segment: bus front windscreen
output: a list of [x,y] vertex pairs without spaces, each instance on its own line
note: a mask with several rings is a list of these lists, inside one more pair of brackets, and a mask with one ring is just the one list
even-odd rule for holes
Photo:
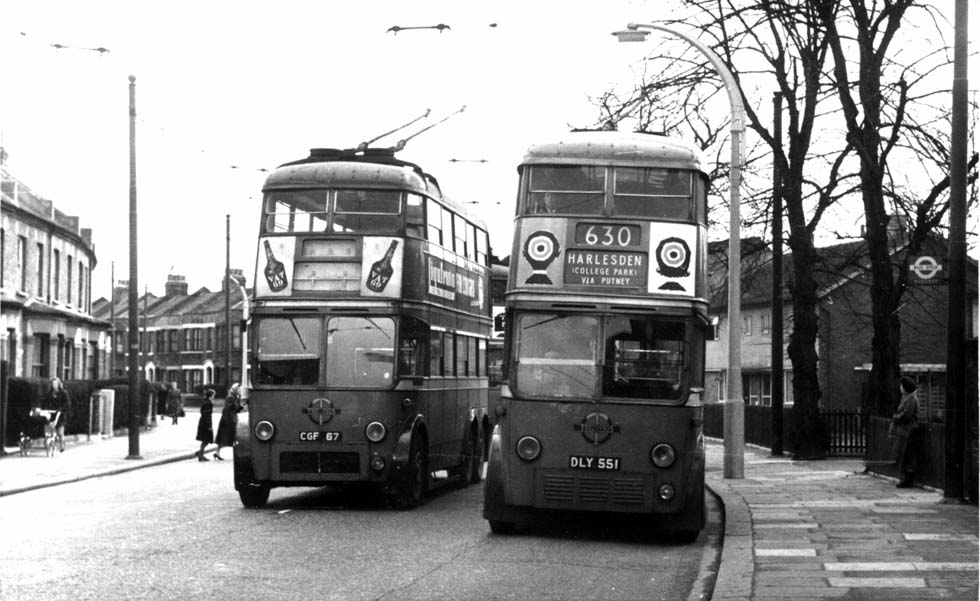
[[314,317],[271,317],[258,320],[257,369],[257,383],[273,385],[314,385],[318,383],[320,368],[321,350],[320,337],[321,319]]
[[528,314],[520,317],[517,326],[517,361],[516,386],[520,394],[527,397],[594,398],[597,390],[597,358],[596,345],[599,329],[599,319],[593,316],[567,316],[552,314]]
[[524,314],[517,318],[515,353],[515,383],[518,394],[526,398],[563,398],[594,399],[598,396],[676,402],[681,400],[688,387],[687,376],[690,367],[688,328],[684,321],[640,317],[539,314]]
[[395,338],[394,319],[381,317],[344,317],[331,317],[327,323],[327,385],[331,387],[387,387],[392,384],[394,376]]
[[603,376],[603,396],[650,399],[679,400],[684,391],[685,357],[685,336],[686,328],[684,322],[644,318],[608,317],[604,326],[605,338],[605,352]]

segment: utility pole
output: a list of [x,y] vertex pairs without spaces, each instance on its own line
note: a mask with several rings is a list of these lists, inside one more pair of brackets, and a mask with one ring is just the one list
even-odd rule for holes
[[226,265],[224,279],[225,323],[225,357],[224,384],[226,392],[231,386],[231,381],[232,331],[230,301],[230,285],[231,281],[230,270],[230,214],[226,214]]
[[966,238],[966,178],[968,122],[967,118],[968,104],[967,42],[968,0],[957,0],[955,7],[954,75],[952,89],[952,120],[950,162],[949,236],[947,261],[948,271],[946,382],[945,421],[945,458],[944,501],[957,502],[964,497],[965,463],[965,338],[964,317],[967,310],[965,290]]
[[[771,453],[774,457],[783,455],[783,413],[784,395],[783,342],[782,249],[782,191],[781,186],[783,174],[781,156],[781,152],[775,152],[773,164],[773,209],[772,236],[773,240],[772,275],[772,302],[770,330],[771,336],[771,401],[772,420]],[[774,130],[773,134],[777,147],[781,149],[782,111],[782,98],[780,92],[773,94]]]
[[139,452],[139,432],[140,394],[138,310],[138,296],[137,277],[138,273],[137,254],[137,205],[135,123],[136,112],[135,105],[135,76],[129,75],[130,161],[129,216],[129,251],[128,334],[127,338],[128,348],[128,376],[129,382],[128,407],[129,453],[126,459],[142,459]]

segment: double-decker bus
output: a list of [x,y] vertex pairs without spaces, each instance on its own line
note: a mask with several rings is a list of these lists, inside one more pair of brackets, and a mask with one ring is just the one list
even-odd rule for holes
[[486,228],[460,205],[444,196],[435,178],[416,165],[396,158],[394,149],[313,149],[308,157],[276,167],[264,183],[250,339],[252,363],[247,419],[240,420],[234,455],[234,485],[246,507],[264,506],[273,487],[364,483],[410,507],[421,502],[433,472],[444,470],[468,483],[481,480],[486,444],[489,438],[487,352],[490,329],[489,249]]
[[647,515],[650,526],[690,540],[704,527],[704,452],[702,406],[705,340],[708,330],[706,178],[698,150],[660,135],[606,131],[574,131],[555,141],[530,146],[519,168],[520,179],[514,236],[505,301],[506,337],[503,382],[497,406],[484,486],[484,515],[494,533],[506,533],[539,517],[540,512],[578,512],[567,516],[591,518],[601,513]]

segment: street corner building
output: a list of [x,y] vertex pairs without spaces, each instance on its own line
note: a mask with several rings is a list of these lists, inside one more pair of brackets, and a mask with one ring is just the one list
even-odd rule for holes
[[91,275],[97,263],[91,228],[81,228],[79,217],[66,215],[55,207],[53,201],[42,198],[16,179],[0,160],[0,188],[2,200],[0,239],[2,266],[0,349],[9,376],[46,378],[59,377],[64,380],[101,378],[107,374],[106,360],[110,349],[109,322],[93,317]]

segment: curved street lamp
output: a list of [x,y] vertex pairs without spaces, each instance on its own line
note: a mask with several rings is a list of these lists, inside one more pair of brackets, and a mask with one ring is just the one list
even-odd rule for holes
[[724,478],[744,478],[744,401],[742,395],[741,368],[740,263],[740,186],[744,155],[745,112],[740,91],[730,71],[718,55],[698,40],[678,31],[661,25],[630,23],[625,31],[618,31],[613,33],[620,42],[644,42],[649,32],[641,29],[664,31],[681,38],[693,46],[707,58],[724,83],[731,106],[730,219],[728,262],[728,370],[727,385],[728,397],[725,407],[724,446]]

